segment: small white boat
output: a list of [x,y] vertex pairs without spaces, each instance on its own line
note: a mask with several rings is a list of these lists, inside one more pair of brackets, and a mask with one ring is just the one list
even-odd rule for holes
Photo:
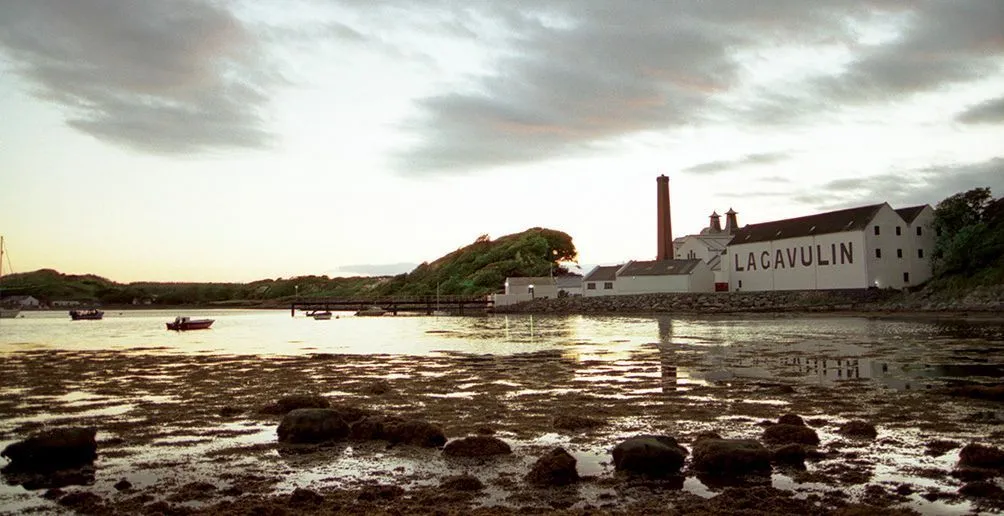
[[378,306],[370,306],[365,309],[357,311],[355,314],[357,316],[381,316],[386,315],[387,311]]

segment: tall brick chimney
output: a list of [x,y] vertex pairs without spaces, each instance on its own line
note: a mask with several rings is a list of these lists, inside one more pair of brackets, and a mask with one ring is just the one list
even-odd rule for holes
[[656,260],[665,260],[674,259],[673,239],[672,234],[670,205],[669,178],[664,175],[660,175],[657,179],[657,238],[658,250]]
[[726,214],[726,225],[724,231],[730,234],[734,234],[739,228],[737,220],[737,213],[730,207],[729,211]]

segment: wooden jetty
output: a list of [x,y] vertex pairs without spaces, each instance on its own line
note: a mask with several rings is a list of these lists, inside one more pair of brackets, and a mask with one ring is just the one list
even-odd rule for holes
[[452,296],[400,296],[381,298],[305,298],[293,301],[290,306],[291,316],[295,317],[296,310],[309,311],[359,311],[370,307],[377,306],[395,315],[400,311],[422,312],[430,314],[438,310],[442,310],[463,315],[465,311],[478,310],[483,312],[489,310],[494,306],[491,296]]

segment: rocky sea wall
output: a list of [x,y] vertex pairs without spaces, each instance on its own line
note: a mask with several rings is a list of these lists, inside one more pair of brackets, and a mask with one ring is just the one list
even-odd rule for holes
[[910,293],[888,290],[855,290],[683,293],[671,293],[540,299],[508,306],[495,307],[495,313],[682,313],[709,314],[791,312],[979,312],[1004,313],[1004,286],[978,288],[960,294],[932,293],[924,291]]

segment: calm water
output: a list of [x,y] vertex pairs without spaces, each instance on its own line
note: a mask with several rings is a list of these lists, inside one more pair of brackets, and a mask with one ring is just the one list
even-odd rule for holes
[[[180,312],[165,310],[108,311],[102,321],[71,321],[65,311],[24,312],[20,318],[0,320],[0,353],[45,349],[101,350],[145,350],[236,355],[299,355],[312,353],[425,355],[445,352],[504,355],[559,349],[579,359],[619,360],[650,344],[658,344],[670,362],[683,357],[677,376],[719,381],[734,377],[779,377],[825,383],[851,378],[869,378],[899,388],[910,388],[910,382],[922,379],[1004,375],[1004,327],[1003,323],[842,317],[715,318],[499,315],[479,317],[415,316],[355,317],[351,312],[337,313],[334,320],[320,321],[284,310],[185,310],[184,315],[217,320],[210,330],[171,332],[164,326]],[[958,344],[967,340],[974,342],[971,354]],[[940,353],[941,344],[952,342],[952,349]]]

